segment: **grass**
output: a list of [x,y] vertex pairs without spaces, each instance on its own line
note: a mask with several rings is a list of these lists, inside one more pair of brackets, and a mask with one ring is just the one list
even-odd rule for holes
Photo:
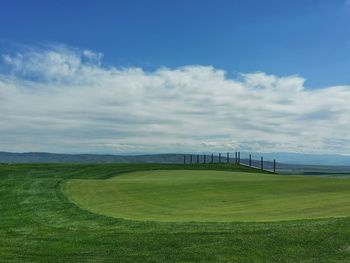
[[[196,166],[166,165],[0,165],[0,262],[181,262],[350,262],[350,217],[267,222],[164,222],[127,220],[108,217],[84,210],[74,204],[62,193],[61,188],[73,179],[96,180],[112,178],[108,182],[124,177],[126,172],[175,169],[232,170],[232,165],[202,165]],[[340,182],[339,191],[348,187],[348,179],[331,179]],[[253,172],[247,168],[233,167],[237,171]],[[338,189],[338,185],[333,187],[328,189]],[[330,178],[318,178],[323,181]],[[322,191],[328,191],[325,186]],[[266,175],[260,174],[251,177]]]
[[350,215],[350,180],[344,180],[332,178],[320,178],[300,176],[288,176],[265,175],[253,173],[221,171],[167,170],[147,171],[129,173],[106,180],[95,180],[73,179],[66,183],[64,189],[71,200],[83,209],[103,215],[133,220],[173,221],[183,222],[190,221],[210,221],[214,222],[245,221],[270,221],[345,216]]

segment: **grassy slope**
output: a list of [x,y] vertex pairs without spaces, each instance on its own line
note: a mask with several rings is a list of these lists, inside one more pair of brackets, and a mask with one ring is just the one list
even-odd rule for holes
[[241,173],[225,171],[203,171],[179,170],[171,171],[161,170],[159,171],[146,171],[130,173],[107,180],[69,180],[65,186],[66,191],[72,200],[81,207],[93,212],[118,218],[137,220],[178,221],[260,221],[283,220],[343,216],[350,216],[350,180],[335,178],[320,178],[300,176],[288,176],[266,175],[251,173]]
[[[58,262],[178,262],[293,262],[350,262],[350,218],[263,223],[162,223],[119,220],[90,213],[80,209],[68,201],[60,190],[60,184],[67,179],[103,179],[128,171],[151,169],[183,169],[183,166],[151,165],[18,165],[14,166],[0,166],[0,262]],[[208,168],[220,169],[218,165],[199,168]],[[220,168],[229,169],[226,165]]]

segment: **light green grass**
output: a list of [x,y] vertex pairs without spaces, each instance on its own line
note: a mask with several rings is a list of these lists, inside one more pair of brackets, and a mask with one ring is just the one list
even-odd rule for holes
[[350,215],[350,180],[335,178],[327,178],[296,176],[282,176],[267,174],[222,171],[164,170],[162,171],[145,171],[129,173],[106,180],[89,180],[75,179],[67,181],[64,187],[64,191],[71,200],[80,207],[94,213],[119,218],[135,220],[147,220],[176,222],[197,221],[205,222],[212,221],[226,222],[233,221],[267,221],[340,217]]

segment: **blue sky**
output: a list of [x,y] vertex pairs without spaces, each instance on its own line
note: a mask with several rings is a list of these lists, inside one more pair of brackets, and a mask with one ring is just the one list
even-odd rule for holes
[[145,153],[235,151],[316,153],[350,155],[350,143],[350,1],[274,1],[165,1],[34,1],[9,1],[3,0],[0,10],[0,151],[36,151],[78,153]]
[[70,46],[92,49],[103,53],[105,57],[104,63],[121,66],[138,66],[150,71],[162,66],[173,67],[196,64],[209,65],[226,70],[228,74],[233,76],[238,73],[261,71],[282,76],[298,74],[307,80],[306,85],[315,88],[333,85],[342,85],[350,83],[350,7],[345,0],[295,0],[291,1],[277,0],[262,1],[258,0],[237,1],[231,0],[202,1],[184,0],[140,1],[131,0],[125,1],[12,1],[3,0],[0,6],[0,33],[3,49],[7,49],[10,43],[14,44],[52,42],[63,43]]

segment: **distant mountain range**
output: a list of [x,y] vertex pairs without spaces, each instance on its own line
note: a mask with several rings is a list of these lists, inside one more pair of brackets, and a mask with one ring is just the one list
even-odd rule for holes
[[342,166],[350,166],[350,156],[343,155],[329,154],[310,154],[294,153],[278,152],[273,153],[260,153],[267,159],[276,159],[279,163],[298,164],[313,165]]
[[[7,152],[0,152],[0,163],[183,163],[183,154],[155,154],[133,155],[93,154],[63,154],[40,152],[17,153]],[[350,166],[350,156],[338,155],[320,155],[310,154],[288,153],[279,152],[281,153],[252,153],[253,159],[260,160],[260,156],[264,156],[264,159],[272,161],[274,158],[279,163],[312,165],[321,165],[332,166],[336,165],[343,166]],[[248,159],[249,154],[241,152],[241,159]],[[222,155],[223,160],[226,160],[226,154]],[[196,155],[192,161],[196,161]],[[231,152],[231,158],[234,156]]]
[[[109,163],[183,163],[184,159],[184,154],[156,154],[134,155],[119,155],[97,154],[63,154],[39,152],[18,153],[4,152],[0,152],[0,163],[86,163],[94,163],[98,164]],[[279,172],[292,173],[310,173],[308,174],[319,173],[324,174],[336,172],[350,174],[350,156],[332,155],[314,155],[291,153],[256,153],[252,154],[252,166],[260,168],[260,156],[264,156],[264,169],[273,170],[273,164],[272,160],[276,158],[277,164],[277,169]],[[249,162],[248,158],[249,154],[241,153],[241,163],[247,165]],[[186,153],[186,162],[190,163],[190,155]],[[192,162],[197,163],[197,157],[194,153]],[[222,154],[222,162],[226,162],[226,154]],[[215,154],[213,162],[218,162],[219,158]],[[203,155],[199,155],[199,162],[203,162]],[[206,162],[210,162],[210,155],[207,154]],[[232,153],[231,154],[230,162],[233,163],[234,161]]]
[[0,163],[183,163],[183,154],[164,154],[142,155],[118,155],[96,154],[59,154],[55,153],[35,152],[22,153],[0,152]]

